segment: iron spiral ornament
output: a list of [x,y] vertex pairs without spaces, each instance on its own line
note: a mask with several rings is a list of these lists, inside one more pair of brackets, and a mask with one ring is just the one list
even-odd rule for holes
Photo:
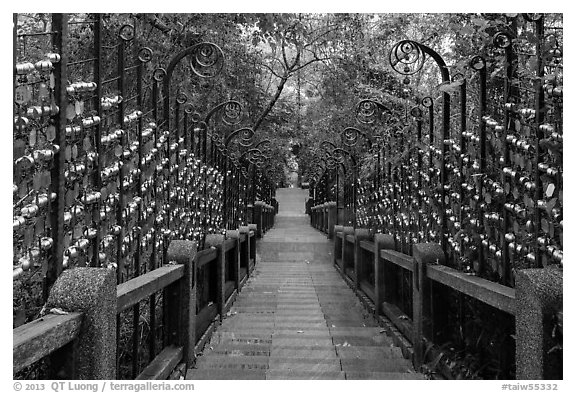
[[240,123],[241,119],[242,111],[242,107],[240,103],[236,101],[230,101],[225,104],[222,113],[222,122],[227,125],[236,125]]
[[483,70],[486,66],[486,60],[481,56],[478,55],[473,57],[470,61],[470,66],[473,70],[478,71]]
[[410,81],[408,76],[419,72],[423,67],[425,60],[425,55],[423,49],[417,42],[410,40],[402,40],[394,45],[390,51],[389,56],[389,60],[390,64],[395,71],[402,75],[405,75],[404,83],[409,85]]
[[178,92],[176,96],[176,102],[181,105],[185,104],[188,100],[188,97],[186,93],[182,92]]
[[423,107],[428,108],[432,107],[433,105],[433,101],[431,97],[427,96],[423,98],[422,97],[421,103]]
[[364,136],[364,135],[359,129],[352,127],[349,127],[345,128],[342,134],[342,138],[344,145],[349,146],[347,147],[352,147],[357,145],[359,136]]
[[248,147],[252,145],[253,138],[254,132],[252,128],[246,128],[246,127],[237,130],[231,133],[225,140],[224,144],[226,149],[235,138],[239,138],[238,143],[243,147]]
[[372,124],[381,117],[381,109],[378,104],[374,100],[366,99],[361,101],[357,104],[356,113],[356,117],[357,121],[363,124]]
[[240,134],[240,138],[238,142],[241,146],[246,147],[250,146],[252,143],[252,139],[254,135],[254,133],[253,129],[249,128],[244,128]]
[[413,117],[417,119],[421,119],[423,115],[423,111],[422,110],[419,106],[414,106],[416,107],[411,108],[410,113]]
[[224,67],[224,54],[221,48],[216,44],[208,42],[202,42],[204,43],[197,44],[192,52],[188,56],[189,67],[194,74],[202,78],[212,78],[218,75]]
[[166,70],[163,68],[156,68],[153,72],[152,76],[155,81],[158,82],[162,82],[166,78],[167,74]]
[[326,167],[331,170],[335,169],[339,163],[343,163],[337,159],[333,156],[328,156],[326,159]]
[[134,26],[129,24],[124,24],[120,29],[118,33],[119,37],[124,41],[127,42],[133,40],[135,36],[135,30]]
[[512,44],[512,40],[511,36],[508,32],[502,31],[500,31],[495,34],[493,38],[493,43],[496,47],[501,49],[505,49],[511,46]]
[[138,53],[138,58],[140,62],[145,63],[151,61],[153,53],[151,49],[148,47],[144,47],[140,49]]

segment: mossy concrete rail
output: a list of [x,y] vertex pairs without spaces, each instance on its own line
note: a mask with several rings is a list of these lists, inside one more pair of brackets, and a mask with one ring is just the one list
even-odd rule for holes
[[[171,240],[166,255],[169,263],[121,284],[116,285],[116,273],[110,269],[83,267],[66,270],[58,279],[52,289],[42,317],[13,330],[13,370],[14,374],[44,358],[50,358],[48,376],[57,379],[116,379],[118,375],[117,364],[117,316],[157,293],[163,294],[164,346],[160,351],[136,377],[136,379],[167,379],[178,364],[192,364],[215,329],[254,270],[256,259],[255,224],[222,234],[207,236],[205,249],[198,251],[195,241],[181,240]],[[273,209],[264,213],[273,215]]]

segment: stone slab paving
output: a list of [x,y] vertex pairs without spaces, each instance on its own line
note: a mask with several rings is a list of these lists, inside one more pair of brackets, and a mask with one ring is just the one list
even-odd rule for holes
[[400,350],[364,309],[357,298],[332,266],[332,247],[325,235],[312,228],[304,211],[306,191],[298,189],[281,189],[276,192],[280,208],[275,225],[259,243],[256,268],[237,298],[231,309],[192,368],[187,371],[187,379],[232,380],[253,379],[310,379],[424,379],[422,375],[415,372],[410,362],[403,358]]

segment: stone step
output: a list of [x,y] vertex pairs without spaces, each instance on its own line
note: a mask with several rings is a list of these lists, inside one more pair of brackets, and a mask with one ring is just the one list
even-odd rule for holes
[[328,372],[294,371],[276,370],[240,370],[228,369],[224,371],[216,369],[188,369],[186,375],[186,380],[340,380],[344,379],[353,380],[423,380],[427,379],[421,374],[417,373],[377,372],[342,372],[344,371]]
[[187,380],[266,380],[266,370],[241,370],[227,369],[223,370],[217,369],[188,369],[186,375]]
[[424,380],[426,379],[424,375],[419,373],[411,372],[381,372],[359,371],[347,371],[344,372],[346,380]]
[[401,358],[379,358],[377,362],[372,359],[344,359],[340,359],[342,370],[346,372],[398,372],[400,373],[409,372],[413,369],[412,365],[408,360]]
[[316,372],[335,371],[342,371],[340,361],[336,358],[329,359],[313,358],[294,358],[259,356],[234,356],[216,355],[199,357],[194,368],[201,369],[232,369],[255,370],[264,370],[269,369],[291,371],[312,371]]

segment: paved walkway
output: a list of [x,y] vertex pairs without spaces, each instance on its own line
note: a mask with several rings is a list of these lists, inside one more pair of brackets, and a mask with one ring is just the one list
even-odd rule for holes
[[193,369],[188,370],[186,379],[422,379],[422,375],[414,373],[411,363],[403,358],[401,352],[365,311],[352,291],[333,268],[331,244],[324,235],[311,227],[304,211],[305,190],[290,188],[276,191],[280,208],[275,227],[265,234],[258,247],[257,263],[254,273],[244,287],[222,324],[216,331]]

